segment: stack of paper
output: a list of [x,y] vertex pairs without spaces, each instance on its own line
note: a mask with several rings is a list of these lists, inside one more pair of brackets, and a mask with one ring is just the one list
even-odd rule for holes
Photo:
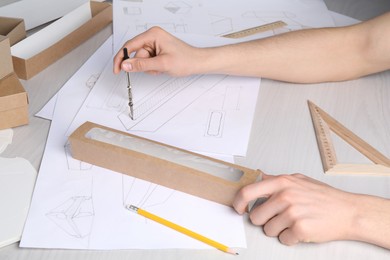
[[[231,247],[246,247],[242,218],[235,213],[233,209],[160,186],[74,160],[69,153],[67,137],[72,131],[87,120],[186,149],[228,158],[236,155],[245,156],[261,79],[220,75],[196,75],[180,78],[173,78],[166,75],[152,76],[141,73],[131,74],[134,99],[136,121],[128,119],[127,94],[125,75],[112,75],[112,61],[111,42],[107,42],[74,76],[64,87],[58,95],[52,123],[32,203],[21,244],[25,247],[109,249],[144,248],[210,248],[203,244],[124,210],[124,204],[131,203],[227,245]],[[114,1],[114,34],[115,52],[129,38],[155,25],[163,27],[190,44],[197,46],[212,46],[230,43],[233,41],[215,36],[279,20],[285,21],[288,25],[284,30],[310,27],[333,26],[333,21],[322,1],[288,0],[267,1],[262,0],[228,3],[222,0],[210,1],[193,0],[189,1]],[[279,32],[274,31],[258,36],[263,37]]]

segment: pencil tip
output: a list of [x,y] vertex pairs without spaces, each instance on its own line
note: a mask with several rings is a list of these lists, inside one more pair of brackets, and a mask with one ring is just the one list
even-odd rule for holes
[[227,252],[234,255],[239,255],[239,253],[234,250],[230,248],[226,250],[228,251],[225,252]]

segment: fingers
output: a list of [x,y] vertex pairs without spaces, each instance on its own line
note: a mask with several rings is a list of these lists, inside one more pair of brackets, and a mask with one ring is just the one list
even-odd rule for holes
[[[135,60],[134,59],[146,59],[151,57],[150,53],[146,50],[144,49],[140,49],[140,50],[136,52],[133,59],[130,59],[126,60],[121,63],[121,68],[125,71],[129,72],[134,71],[140,71],[140,67],[142,66],[143,68],[143,65],[138,64],[138,66],[134,70],[132,63],[138,63],[133,61]],[[139,61],[138,61],[139,64],[141,62]],[[149,72],[147,71],[149,74],[150,72],[149,70]]]
[[281,232],[290,227],[293,223],[294,222],[290,220],[292,219],[285,218],[279,215],[279,214],[267,221],[265,224],[263,228],[265,234],[268,236],[274,237],[279,236],[280,233],[281,235]]
[[279,237],[278,235],[279,240],[281,243],[289,246],[297,244],[300,242],[293,229],[289,228],[286,229],[280,233]]
[[152,28],[143,33],[136,36],[130,40],[126,42],[114,57],[114,65],[113,69],[115,74],[119,73],[121,69],[121,64],[123,60],[123,48],[127,48],[129,53],[137,52],[141,50],[141,56],[145,55],[146,48],[153,49],[155,45],[156,39],[159,39],[163,37],[162,34],[166,36],[168,34],[162,29],[158,27],[152,27]]
[[249,203],[255,199],[263,197],[267,197],[271,194],[278,189],[272,177],[264,174],[262,182],[257,182],[246,186],[242,188],[236,196],[233,205],[235,209],[239,214],[243,214]]
[[164,56],[155,56],[157,57],[145,58],[135,58],[129,59],[123,62],[122,65],[122,69],[129,72],[146,72],[150,74],[161,73],[166,71],[166,65],[165,67],[166,62]]
[[[274,225],[277,224],[281,224],[279,220],[277,218],[281,213],[285,211],[289,204],[284,201],[281,201],[277,198],[274,196],[270,196],[267,201],[260,205],[255,208],[253,208],[249,214],[249,215],[251,222],[255,225],[263,225],[267,223],[268,225],[269,221],[273,220]],[[272,221],[270,227],[272,228]]]
[[[264,174],[261,182],[251,184],[241,189],[237,195],[233,205],[237,212],[242,214],[250,201],[263,197],[267,197],[266,201],[251,210],[249,217],[252,223],[263,227],[264,232],[268,236],[278,237],[281,243],[288,245],[293,245],[302,242],[313,242],[330,241],[345,236],[343,231],[344,223],[350,223],[351,215],[347,213],[344,222],[340,221],[339,217],[344,215],[344,209],[349,207],[350,203],[339,203],[345,201],[345,193],[339,191],[328,185],[308,177],[301,174],[297,174],[273,176]],[[334,217],[334,212],[338,212],[337,217]],[[331,232],[329,227],[335,227]]]

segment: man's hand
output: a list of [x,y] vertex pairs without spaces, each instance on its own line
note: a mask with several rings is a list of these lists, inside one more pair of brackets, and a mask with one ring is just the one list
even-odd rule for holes
[[[196,67],[202,59],[201,53],[200,49],[191,46],[180,40],[158,27],[154,27],[126,42],[120,51],[119,50],[114,59],[114,73],[117,74],[122,69],[129,72],[145,72],[151,74],[167,73],[172,76],[186,76],[196,72]],[[122,49],[126,47],[129,53],[135,52],[135,56],[122,62],[123,58],[123,53]]]
[[359,202],[359,195],[345,192],[334,188],[325,184],[300,174],[294,174],[292,175],[282,175],[276,176],[264,175],[262,181],[247,186],[242,189],[237,196],[234,203],[234,207],[238,213],[243,214],[249,202],[262,197],[268,198],[264,203],[252,209],[249,215],[253,224],[263,226],[266,235],[274,237],[279,237],[280,242],[287,245],[292,245],[302,242],[323,242],[335,240],[341,240],[354,239],[354,231],[356,224],[358,213],[357,206]]

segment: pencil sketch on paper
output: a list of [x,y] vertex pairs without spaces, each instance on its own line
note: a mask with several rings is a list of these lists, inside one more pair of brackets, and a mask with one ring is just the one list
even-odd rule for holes
[[89,236],[92,230],[94,215],[95,215],[92,197],[90,196],[73,196],[68,199],[53,209],[46,213],[46,217],[50,219],[54,224],[71,237],[78,239],[88,244],[89,242]]
[[222,35],[233,31],[233,21],[231,17],[229,17],[217,14],[209,14],[211,28],[212,28],[214,35]]
[[147,30],[155,26],[161,27],[162,28],[167,31],[175,33],[187,33],[188,31],[188,26],[186,23],[178,22],[161,22],[155,23],[149,22],[146,22],[142,23],[136,23],[135,28],[136,31],[138,32],[142,32]]
[[183,1],[171,1],[173,2],[168,2],[163,8],[173,14],[188,14],[191,10],[192,6],[189,4]]
[[[155,26],[160,27],[172,33],[189,33],[191,25],[186,20],[186,16],[191,16],[193,6],[189,2],[181,1],[173,1],[153,3],[152,9],[150,5],[141,2],[131,1],[121,1],[120,15],[132,19],[128,26],[130,31],[141,32],[145,31]],[[157,16],[153,13],[157,10],[165,14]]]
[[96,73],[98,74],[92,74],[88,79],[85,84],[87,87],[87,88],[91,90],[96,83],[99,78],[101,73]]
[[127,175],[123,175],[122,180],[123,206],[130,205],[128,204],[136,205],[143,208],[149,208],[163,205],[168,202],[168,201],[176,191],[162,186],[154,183],[144,181]]
[[140,73],[134,73],[132,79],[134,86],[139,85],[143,85],[146,92],[142,94],[142,98],[135,102],[134,111],[134,120],[131,120],[128,115],[128,109],[123,86],[125,83],[123,77],[115,77],[113,84],[104,89],[105,93],[103,99],[93,100],[87,104],[88,108],[108,110],[116,114],[118,119],[121,123],[126,131],[156,132],[167,123],[179,115],[187,108],[202,98],[208,95],[212,90],[214,93],[213,103],[209,105],[205,112],[207,121],[204,132],[206,136],[213,137],[221,137],[223,133],[223,123],[227,111],[238,110],[241,90],[241,86],[225,86],[221,83],[229,77],[225,75],[215,76],[211,78],[204,75],[195,75],[186,77],[172,78],[165,76],[152,78],[157,82],[148,85],[148,77]]
[[142,9],[138,7],[123,7],[123,12],[125,15],[134,16],[138,15],[142,15]]

